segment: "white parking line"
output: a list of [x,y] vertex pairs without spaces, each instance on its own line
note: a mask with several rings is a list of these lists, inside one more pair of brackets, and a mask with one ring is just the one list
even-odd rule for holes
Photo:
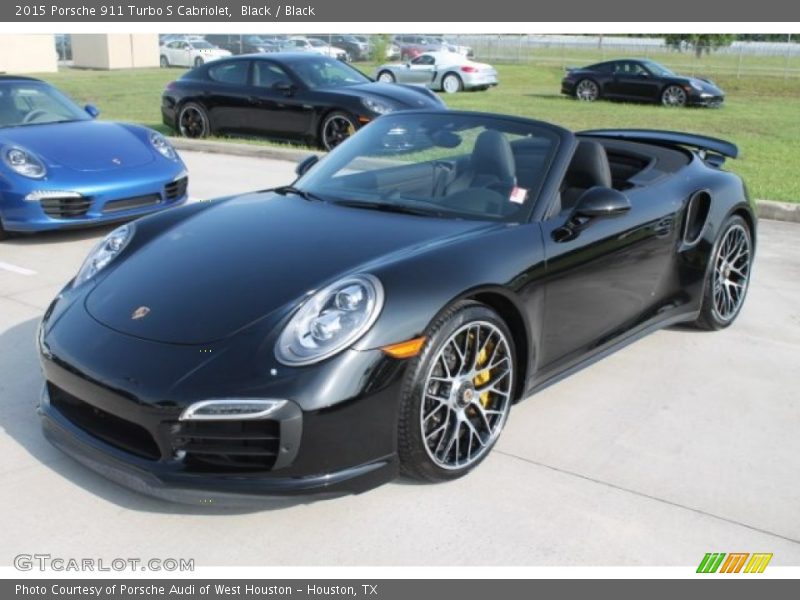
[[37,272],[26,268],[17,266],[12,264],[0,261],[0,269],[26,276],[32,276],[37,274]]

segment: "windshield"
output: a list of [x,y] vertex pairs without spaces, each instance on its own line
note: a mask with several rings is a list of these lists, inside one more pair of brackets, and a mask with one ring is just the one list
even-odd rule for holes
[[643,61],[643,63],[654,75],[659,76],[665,77],[674,76],[674,72],[658,63],[651,61]]
[[35,81],[8,81],[0,83],[0,127],[11,127],[92,119],[88,114],[60,92],[47,84]]
[[340,61],[321,57],[317,60],[303,60],[292,64],[292,69],[300,80],[310,89],[340,87],[368,83],[372,81],[356,69],[345,64]]
[[364,208],[419,214],[438,217],[507,221],[523,221],[540,190],[558,146],[559,136],[553,127],[533,122],[479,115],[442,113],[416,113],[384,116],[365,127],[337,148],[296,183],[297,187],[326,201]]

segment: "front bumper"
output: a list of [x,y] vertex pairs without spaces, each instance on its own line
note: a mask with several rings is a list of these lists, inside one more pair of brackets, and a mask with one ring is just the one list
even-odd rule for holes
[[[112,179],[74,185],[52,182],[41,185],[37,182],[28,182],[24,188],[3,190],[0,200],[0,213],[5,230],[20,232],[32,232],[76,228],[97,225],[135,218],[184,204],[188,198],[188,176],[183,164],[176,164],[168,173],[144,174],[129,182]],[[25,199],[31,194],[37,192],[48,196],[38,200]]]
[[716,108],[721,107],[724,103],[724,95],[704,94],[699,94],[695,93],[688,96],[687,101],[688,104],[694,106],[702,106]]
[[[203,505],[248,502],[266,497],[359,493],[395,478],[398,472],[395,438],[397,407],[404,364],[377,351],[348,351],[317,366],[289,369],[281,366],[278,378],[255,376],[253,381],[268,379],[259,390],[245,378],[254,368],[245,362],[256,353],[235,337],[211,347],[180,346],[142,340],[113,331],[95,321],[84,309],[82,295],[65,292],[46,313],[39,338],[40,357],[46,383],[38,408],[45,437],[54,445],[98,473],[137,492],[174,501]],[[246,420],[214,421],[202,430],[189,426],[201,423],[178,420],[187,405],[210,398],[247,396],[289,399],[285,406],[264,420]],[[264,365],[267,373],[276,370],[270,365]],[[209,361],[208,354],[220,357]]]

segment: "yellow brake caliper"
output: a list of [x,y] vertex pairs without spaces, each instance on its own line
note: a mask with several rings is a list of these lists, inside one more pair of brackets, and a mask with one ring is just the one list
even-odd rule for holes
[[[483,385],[489,381],[491,376],[491,369],[488,368],[477,373],[473,380],[473,385],[477,388]],[[486,363],[490,354],[490,348],[484,347],[480,352],[477,358],[476,364],[480,368]],[[480,394],[480,401],[484,408],[488,406],[490,398],[490,391],[485,391]]]

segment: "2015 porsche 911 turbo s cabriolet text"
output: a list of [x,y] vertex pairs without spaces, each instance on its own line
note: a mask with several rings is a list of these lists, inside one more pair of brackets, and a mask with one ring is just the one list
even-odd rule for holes
[[717,330],[734,322],[744,302],[755,247],[756,221],[742,181],[720,165],[738,152],[729,142],[681,133],[635,130],[572,132],[543,122],[486,114],[433,110],[382,116],[318,162],[312,157],[300,163],[294,185],[191,205],[126,225],[107,235],[48,309],[39,329],[39,348],[46,381],[40,407],[45,435],[57,446],[108,477],[146,493],[189,502],[221,501],[234,496],[358,492],[404,473],[428,481],[461,477],[485,458],[497,440],[515,402],[581,366],[654,329],[682,321]]

